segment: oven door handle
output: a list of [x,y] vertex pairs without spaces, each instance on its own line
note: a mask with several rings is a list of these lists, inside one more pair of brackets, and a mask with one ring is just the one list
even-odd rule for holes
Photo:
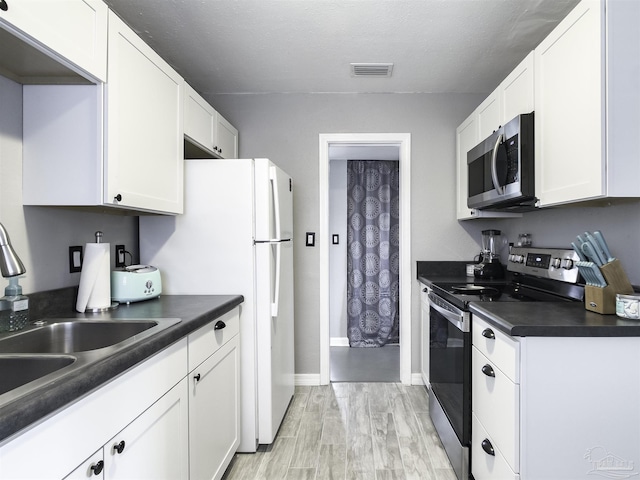
[[466,324],[465,322],[464,314],[458,315],[443,308],[433,302],[430,302],[430,307],[434,309],[460,330],[464,332],[470,331],[467,329],[468,321]]
[[504,195],[504,186],[500,185],[498,177],[497,168],[497,161],[498,151],[503,139],[503,135],[501,132],[497,137],[492,154],[491,165],[491,171],[492,181],[496,190],[499,195]]

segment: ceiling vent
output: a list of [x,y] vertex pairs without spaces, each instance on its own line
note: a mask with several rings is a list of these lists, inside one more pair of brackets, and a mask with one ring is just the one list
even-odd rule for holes
[[351,77],[391,77],[392,72],[393,68],[393,63],[351,63]]

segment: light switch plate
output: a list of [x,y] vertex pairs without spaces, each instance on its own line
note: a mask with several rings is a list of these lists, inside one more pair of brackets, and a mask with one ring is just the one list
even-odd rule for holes
[[306,246],[309,247],[314,247],[315,245],[315,232],[307,232],[306,235]]
[[70,273],[81,272],[82,267],[83,255],[83,246],[69,246],[69,269]]

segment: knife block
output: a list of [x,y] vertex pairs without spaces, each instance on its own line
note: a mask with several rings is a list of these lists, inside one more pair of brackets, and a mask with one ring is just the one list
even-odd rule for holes
[[600,269],[608,285],[604,288],[587,285],[585,288],[585,307],[587,310],[602,314],[615,314],[616,310],[616,294],[630,294],[634,292],[633,288],[619,260],[617,259],[604,265]]

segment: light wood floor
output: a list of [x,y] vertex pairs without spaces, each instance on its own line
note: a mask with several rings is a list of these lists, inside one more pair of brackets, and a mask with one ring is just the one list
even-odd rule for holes
[[407,386],[397,383],[334,383],[327,386],[298,387],[276,439],[269,451],[260,451],[255,454],[236,454],[223,479],[228,480],[278,479],[297,480],[344,479],[381,480],[394,479],[457,480],[429,417],[427,392],[423,386]]

